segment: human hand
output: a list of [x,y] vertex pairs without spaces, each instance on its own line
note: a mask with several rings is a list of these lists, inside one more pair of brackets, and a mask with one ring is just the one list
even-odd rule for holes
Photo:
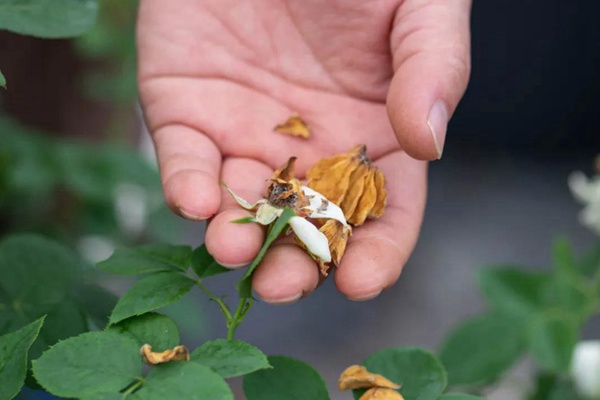
[[[220,188],[219,179],[244,198],[253,202],[263,195],[267,178],[292,155],[297,156],[297,175],[302,178],[310,166],[322,158],[347,151],[357,144],[367,144],[368,154],[387,177],[388,203],[385,215],[356,229],[334,278],[339,290],[353,300],[371,299],[396,281],[415,244],[421,224],[426,194],[426,161],[440,158],[448,120],[465,90],[469,73],[469,0],[322,1],[318,0],[265,1],[198,0],[141,0],[138,25],[139,87],[145,115],[156,146],[166,201],[174,211],[191,220],[211,219],[206,232],[206,249],[223,265],[235,267],[247,264],[256,256],[265,236],[258,224],[233,225],[230,221],[248,215]],[[288,304],[313,291],[320,281],[319,272],[313,260],[295,244],[284,241],[273,246],[254,275],[253,288],[266,302]],[[308,141],[272,132],[275,124],[285,121],[292,112],[299,112],[314,132]]]

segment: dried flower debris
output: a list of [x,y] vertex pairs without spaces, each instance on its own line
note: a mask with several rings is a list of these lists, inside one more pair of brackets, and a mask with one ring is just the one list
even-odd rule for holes
[[342,372],[338,381],[338,387],[340,391],[355,389],[369,389],[361,396],[359,400],[404,400],[401,394],[394,389],[400,389],[400,386],[381,375],[369,372],[364,366],[356,365],[352,365]]
[[275,126],[274,131],[278,133],[294,136],[297,136],[306,139],[310,138],[310,129],[307,124],[298,114],[294,113],[282,124]]
[[366,146],[360,145],[355,147],[348,153],[321,160],[310,169],[307,174],[308,181],[307,185],[341,207],[348,222],[355,226],[361,226],[367,218],[379,218],[384,213],[387,197],[387,192],[385,188],[385,178],[381,170],[374,166],[366,153]]
[[296,157],[291,157],[286,164],[276,171],[267,183],[266,191],[263,198],[254,203],[250,203],[237,195],[223,183],[225,187],[238,204],[252,213],[252,217],[244,218],[235,222],[254,222],[264,225],[270,225],[279,217],[285,208],[290,208],[298,215],[290,220],[289,224],[296,237],[296,241],[317,263],[323,276],[327,276],[331,265],[339,266],[346,248],[347,242],[352,233],[351,225],[358,226],[363,224],[367,218],[378,218],[384,213],[387,195],[383,173],[372,164],[366,153],[366,147],[362,145],[354,148],[350,152],[319,161],[308,172],[308,183],[305,185],[295,177],[295,165]]
[[188,349],[185,346],[181,345],[176,346],[172,349],[168,349],[162,352],[152,352],[152,348],[149,344],[145,344],[140,348],[140,353],[145,363],[150,365],[154,365],[171,362],[172,361],[189,361],[190,357]]

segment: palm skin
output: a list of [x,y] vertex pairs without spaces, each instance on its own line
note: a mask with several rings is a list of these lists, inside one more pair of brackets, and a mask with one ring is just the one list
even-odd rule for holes
[[[464,48],[454,48],[454,43],[465,41],[464,29],[457,33],[455,17],[447,29],[458,37],[450,45],[439,45],[457,67],[448,78],[449,84],[437,84],[426,94],[421,93],[431,64],[413,43],[431,40],[432,17],[449,9],[468,20],[468,0],[453,0],[463,4],[461,10],[425,1],[280,1],[180,0],[175,4],[161,0],[143,0],[140,7],[138,33],[140,91],[145,114],[156,145],[166,200],[173,210],[190,219],[212,218],[206,232],[206,248],[222,264],[234,267],[246,264],[256,256],[264,237],[263,230],[255,224],[239,225],[229,222],[246,215],[219,186],[220,179],[250,202],[263,196],[266,179],[292,155],[298,156],[297,175],[302,178],[309,167],[321,158],[347,151],[357,144],[366,144],[370,156],[387,177],[388,203],[385,215],[356,229],[335,277],[337,288],[350,298],[359,300],[372,298],[396,281],[417,239],[426,196],[426,163],[412,158],[433,159],[439,156],[421,107],[428,112],[434,99],[441,99],[451,114],[462,93],[468,76],[468,27]],[[258,295],[271,303],[289,303],[313,291],[321,280],[315,262],[294,244],[282,239],[268,253],[254,276],[253,286]],[[298,112],[309,124],[314,134],[306,140],[273,133],[273,127],[294,112]],[[464,73],[459,60],[467,51]]]

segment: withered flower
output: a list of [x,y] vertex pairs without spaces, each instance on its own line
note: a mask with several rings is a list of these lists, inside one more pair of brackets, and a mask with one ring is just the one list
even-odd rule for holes
[[361,396],[359,400],[404,400],[401,394],[394,389],[400,389],[400,386],[381,375],[368,372],[364,366],[356,365],[352,365],[342,372],[338,381],[338,387],[340,391],[355,389],[360,389],[367,388],[369,389]]
[[265,197],[254,203],[250,203],[237,195],[223,183],[223,185],[240,206],[254,213],[254,216],[243,222],[255,222],[264,225],[269,225],[278,218],[286,207],[291,208],[298,215],[289,219],[289,224],[293,231],[312,257],[320,263],[329,263],[332,259],[327,236],[305,218],[332,219],[337,221],[343,226],[348,226],[342,210],[319,193],[303,185],[294,176],[294,169],[295,157],[292,157],[284,167],[275,172],[267,187]]
[[376,387],[383,388],[398,389],[400,386],[389,380],[382,375],[369,372],[367,370],[364,366],[358,365],[352,365],[342,372],[338,381],[338,387],[340,391],[363,388],[371,388]]
[[149,344],[145,344],[140,348],[140,353],[145,363],[151,365],[155,365],[165,363],[172,361],[189,361],[190,356],[187,348],[182,345],[176,346],[172,349],[168,349],[162,352],[151,352],[152,348]]
[[306,123],[298,114],[294,113],[282,124],[277,125],[274,129],[275,132],[289,135],[294,136],[298,136],[306,139],[310,137],[310,129]]
[[367,218],[378,218],[384,213],[387,195],[385,187],[385,178],[382,172],[377,167],[373,165],[366,153],[366,146],[360,145],[355,147],[348,153],[321,160],[314,165],[307,173],[308,181],[307,185],[341,207],[348,222],[356,226],[362,225]]

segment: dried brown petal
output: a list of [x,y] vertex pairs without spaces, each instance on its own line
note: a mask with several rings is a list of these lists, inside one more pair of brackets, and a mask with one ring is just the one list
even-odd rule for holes
[[401,386],[397,385],[381,375],[368,372],[364,366],[356,365],[352,365],[342,372],[338,381],[338,387],[340,391],[363,388],[382,388],[397,389]]
[[168,349],[160,353],[156,352],[152,352],[152,347],[148,344],[144,344],[140,350],[140,354],[142,355],[144,362],[150,365],[155,365],[165,363],[172,361],[189,361],[189,357],[190,358],[188,349],[182,345],[177,346],[172,349]]
[[308,126],[304,120],[297,114],[293,114],[282,124],[277,125],[274,129],[275,132],[289,135],[294,136],[298,136],[306,139],[310,137],[310,130]]
[[378,168],[375,172],[375,176],[374,181],[376,189],[377,197],[375,205],[373,206],[368,215],[369,218],[378,218],[382,216],[385,210],[386,203],[387,197],[387,192],[385,188],[385,177],[382,172]]
[[350,152],[319,161],[307,172],[308,186],[320,193],[334,203],[340,206],[348,222],[356,226],[363,224],[367,218],[379,218],[385,210],[386,198],[385,179],[382,172],[372,164],[366,153],[366,148],[363,144],[353,148]]
[[280,179],[284,181],[289,181],[295,177],[295,162],[298,157],[290,157],[286,164],[282,168],[275,171],[271,179],[275,180]]
[[398,392],[396,390],[384,388],[371,388],[364,393],[358,400],[404,400],[403,396]]
[[[350,226],[345,226],[337,220],[329,219],[326,223],[321,226],[319,230],[327,237],[330,251],[334,265],[338,266],[345,251],[346,247],[347,241],[352,231]],[[323,271],[323,267],[321,265],[321,272],[327,277],[327,270]]]

